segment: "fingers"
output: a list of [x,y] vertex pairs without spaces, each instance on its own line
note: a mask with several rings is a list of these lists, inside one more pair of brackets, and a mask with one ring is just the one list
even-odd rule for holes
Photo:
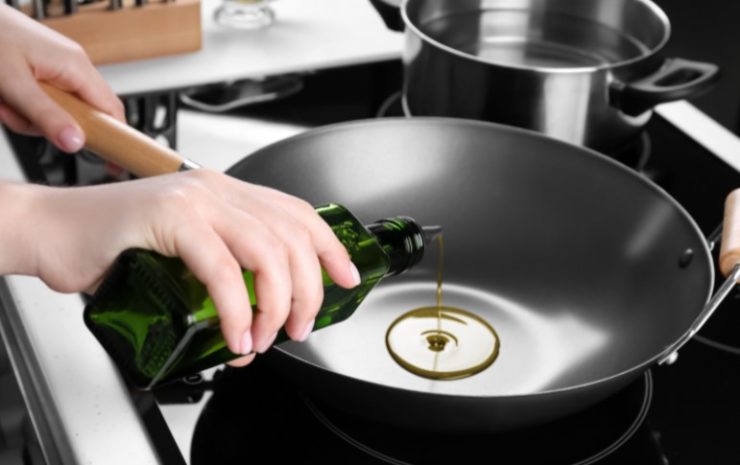
[[290,314],[294,283],[290,260],[285,243],[273,234],[263,221],[239,209],[228,205],[213,211],[215,215],[212,219],[215,229],[222,238],[233,255],[243,268],[250,270],[254,277],[255,297],[259,311],[254,317],[252,328],[252,336],[254,343],[254,350],[261,353],[267,350],[271,345]]
[[[323,301],[323,282],[322,265],[336,283],[349,287],[359,284],[359,276],[346,251],[326,224],[308,204],[288,195],[281,195],[275,191],[234,180],[222,174],[203,169],[172,176],[177,194],[163,203],[181,202],[175,210],[185,213],[172,229],[179,231],[180,245],[164,250],[180,255],[196,276],[206,285],[220,315],[223,333],[231,350],[242,355],[251,342],[251,350],[262,353],[271,346],[282,328],[293,340],[305,340],[313,329],[315,319]],[[246,276],[248,282],[254,295],[248,296],[244,280]],[[249,319],[251,308],[247,299],[258,309]],[[154,215],[157,222],[167,212]],[[250,275],[242,275],[241,269],[250,270]]]
[[16,112],[10,107],[1,103],[0,104],[0,123],[4,124],[13,131],[17,133],[32,136],[41,136],[42,134],[40,130],[27,119]]
[[255,195],[247,190],[256,190],[260,198],[267,201],[274,208],[278,208],[309,232],[312,242],[312,246],[322,265],[333,282],[342,287],[349,288],[357,286],[360,282],[360,276],[357,269],[350,259],[349,254],[328,225],[317,213],[313,206],[301,199],[271,188],[246,183],[229,177],[228,186],[236,193],[233,202],[237,205],[244,205],[247,195]]
[[[5,103],[14,109],[16,113],[34,124],[48,140],[52,141],[59,149],[71,153],[81,150],[84,144],[84,135],[75,121],[71,116],[48,97],[41,89],[25,63],[14,58],[9,65],[14,69],[0,72],[0,93]],[[11,123],[18,123],[23,120],[12,119]],[[26,125],[27,129],[32,126]]]
[[125,122],[123,105],[93,65],[81,46],[68,38],[30,19],[18,11],[6,9],[0,17],[0,40],[3,44],[3,52],[0,56],[0,101],[13,110],[0,112],[0,120],[12,129],[25,134],[42,134],[64,152],[77,152],[83,147],[85,137],[79,126],[69,114],[45,95],[36,82],[43,81],[61,89],[75,94],[94,107]]
[[235,353],[247,355],[254,349],[250,330],[251,322],[251,307],[239,264],[216,233],[206,225],[193,222],[190,227],[182,227],[175,241],[176,252],[192,272],[206,287],[218,311],[223,335],[230,350]]
[[243,367],[251,363],[254,359],[256,355],[255,353],[242,357],[236,359],[228,362],[227,364],[234,367]]
[[[348,252],[338,239],[326,222],[319,216],[311,205],[302,200],[293,197],[285,200],[287,204],[286,209],[296,220],[306,225],[311,236],[314,247],[322,265],[333,282],[345,288],[351,288],[357,286],[360,282],[360,276],[357,269],[350,259]],[[291,197],[281,192],[273,191],[278,198]]]
[[[322,263],[333,282],[348,288],[356,286],[360,281],[359,275],[346,250],[333,233],[331,229],[309,204],[302,200],[275,190],[231,179],[228,184],[231,189],[226,195],[235,206],[248,205],[252,208],[260,210],[260,217],[264,219],[270,230],[287,248],[293,288],[290,312],[285,327],[287,333],[293,340],[305,340],[313,329],[314,321],[323,301],[323,288]],[[262,309],[261,300],[258,306]]]
[[124,107],[122,102],[95,68],[86,55],[82,54],[76,60],[76,66],[68,66],[53,78],[52,84],[61,89],[77,95],[94,107],[116,118],[122,122],[126,122]]
[[24,27],[33,34],[33,40],[25,41],[29,43],[19,47],[24,54],[28,65],[32,70],[36,80],[47,82],[61,89],[75,94],[96,108],[120,120],[125,123],[124,106],[92,63],[86,52],[79,44],[59,33],[30,20]]
[[[284,249],[287,256],[287,264],[291,286],[291,296],[287,321],[283,320],[277,328],[271,325],[273,331],[270,335],[270,339],[274,339],[275,331],[284,325],[287,334],[294,340],[305,340],[313,327],[313,321],[321,306],[323,299],[323,289],[321,265],[314,249],[311,236],[303,225],[289,217],[280,208],[274,208],[264,212],[262,218],[266,220],[270,233],[274,235]],[[269,310],[262,305],[262,301],[258,294],[257,301],[261,313],[257,315],[258,325]]]
[[323,301],[323,287],[320,262],[313,251],[311,235],[298,226],[292,229],[291,239],[288,243],[289,247],[290,268],[293,287],[293,294],[289,316],[285,326],[286,332],[292,339],[303,341],[307,339],[314,326],[314,321]]

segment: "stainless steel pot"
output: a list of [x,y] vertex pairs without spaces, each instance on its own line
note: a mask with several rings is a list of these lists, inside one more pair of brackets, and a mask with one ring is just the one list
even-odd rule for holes
[[[563,140],[601,150],[614,150],[629,142],[647,123],[655,104],[690,97],[706,89],[719,71],[715,65],[679,59],[666,59],[660,54],[670,35],[669,19],[657,6],[648,0],[404,0],[400,9],[406,33],[405,71],[403,88],[405,111],[412,116],[447,116],[485,120],[532,129]],[[375,0],[376,6],[388,8],[388,4]]]

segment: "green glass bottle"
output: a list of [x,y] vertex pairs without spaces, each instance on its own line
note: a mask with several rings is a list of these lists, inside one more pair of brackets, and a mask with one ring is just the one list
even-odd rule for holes
[[[145,390],[161,383],[186,376],[239,357],[228,349],[220,331],[216,309],[205,288],[178,258],[170,258],[148,251],[132,249],[120,255],[96,293],[87,304],[84,314],[86,324],[134,386]],[[324,301],[315,321],[314,330],[339,322],[350,316],[372,288],[384,277],[400,273],[418,263],[424,252],[424,230],[410,218],[400,217],[382,220],[364,227],[345,207],[334,204],[317,207],[317,212],[329,225],[348,251],[361,276],[361,284],[350,290],[335,285],[324,272]],[[242,274],[254,307],[258,312],[259,304],[255,302],[252,274],[245,270]],[[276,338],[276,343],[286,340],[288,335],[282,330]]]

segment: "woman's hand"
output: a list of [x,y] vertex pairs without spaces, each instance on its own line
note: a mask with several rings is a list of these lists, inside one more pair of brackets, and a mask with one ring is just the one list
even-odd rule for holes
[[43,135],[60,149],[66,152],[76,152],[84,146],[85,135],[72,117],[49,98],[38,86],[37,81],[44,81],[78,96],[93,106],[124,122],[123,105],[94,67],[83,50],[77,43],[29,18],[20,12],[0,3],[0,121],[16,132],[29,135]]
[[[134,247],[154,250],[168,256],[179,256],[207,288],[219,313],[222,331],[230,350],[237,353],[265,352],[284,325],[290,338],[303,341],[310,332],[323,299],[321,266],[339,286],[352,287],[359,284],[360,276],[340,242],[311,206],[295,197],[267,188],[246,183],[212,171],[197,171],[109,185],[75,188],[58,188],[0,183],[0,201],[5,208],[0,218],[0,274],[17,273],[39,276],[49,287],[62,292],[90,291],[97,286],[120,251]],[[78,151],[84,144],[84,135],[74,119],[43,92],[36,81],[44,81],[76,95],[97,108],[124,122],[123,106],[87,58],[81,46],[0,3],[0,121],[18,133],[44,136],[66,152]],[[255,292],[261,311],[253,320],[249,300],[240,269],[250,269],[255,275]]]
[[[359,276],[346,251],[328,226],[307,202],[272,189],[243,182],[211,170],[200,170],[99,186],[62,188],[0,183],[0,203],[15,206],[0,219],[0,273],[19,273],[39,276],[49,287],[62,292],[89,291],[98,285],[112,262],[121,251],[134,247],[154,250],[168,256],[179,256],[207,288],[219,312],[222,331],[230,350],[236,353],[264,352],[272,343],[279,329],[284,326],[292,339],[303,340],[308,336],[323,299],[322,266],[337,285],[349,288],[359,284]],[[256,297],[261,311],[253,319],[248,296],[241,275],[242,268],[254,271]]]

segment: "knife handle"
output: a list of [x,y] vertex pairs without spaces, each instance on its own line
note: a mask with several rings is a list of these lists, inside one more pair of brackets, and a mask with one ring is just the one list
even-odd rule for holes
[[104,159],[115,164],[140,177],[146,177],[186,170],[199,167],[195,163],[185,159],[171,149],[161,145],[149,137],[103,112],[94,108],[74,95],[40,82],[41,87],[54,101],[71,114],[83,131],[86,139],[85,148],[94,152]]

